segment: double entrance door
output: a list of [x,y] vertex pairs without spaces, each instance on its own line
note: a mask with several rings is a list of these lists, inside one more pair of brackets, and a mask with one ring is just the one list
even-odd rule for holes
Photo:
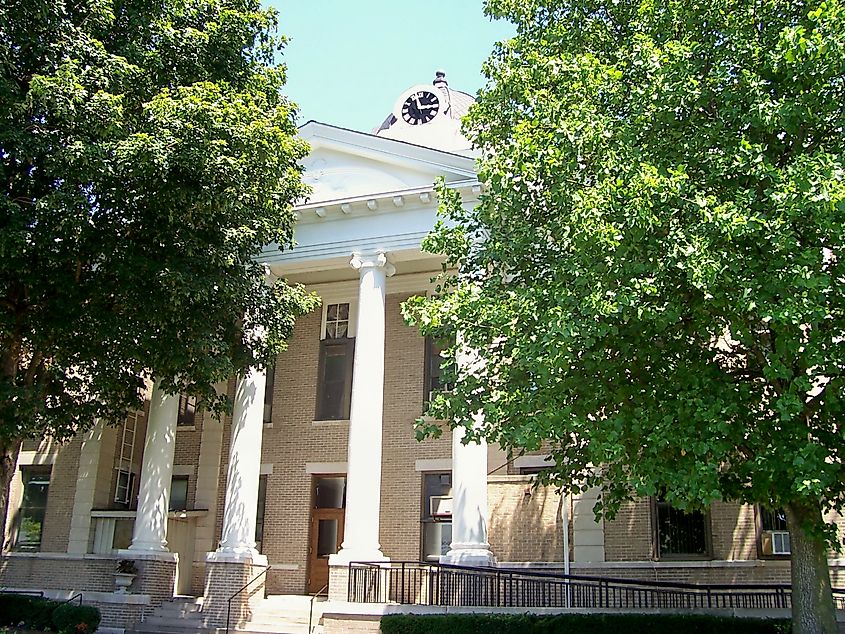
[[308,593],[315,593],[324,590],[328,583],[329,573],[328,564],[329,556],[338,552],[343,540],[345,509],[346,477],[342,475],[317,476],[313,478],[309,550]]

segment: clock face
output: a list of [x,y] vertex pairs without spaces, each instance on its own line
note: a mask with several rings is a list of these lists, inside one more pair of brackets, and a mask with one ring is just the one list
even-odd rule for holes
[[428,123],[437,115],[440,105],[438,98],[434,93],[426,90],[420,90],[410,95],[403,104],[401,113],[404,121],[412,125],[416,125]]

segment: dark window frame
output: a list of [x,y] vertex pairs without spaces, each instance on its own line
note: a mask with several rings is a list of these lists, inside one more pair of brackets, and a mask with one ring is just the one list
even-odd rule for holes
[[259,481],[256,516],[255,535],[256,548],[258,552],[263,554],[263,547],[266,516],[266,498],[269,474],[259,474]]
[[[49,503],[50,486],[52,482],[52,465],[24,465],[20,467],[22,482],[22,494],[21,503],[15,519],[14,541],[11,550],[23,552],[40,552],[41,548]],[[41,511],[41,520],[39,538],[38,543],[32,542],[21,543],[20,539],[21,531],[21,525],[27,516],[27,511]],[[46,478],[46,490],[43,507],[39,505],[27,505],[27,488],[33,479],[38,478],[42,479]]]
[[[349,420],[351,403],[351,396],[354,365],[355,338],[343,338],[331,339],[327,338],[320,341],[315,413],[315,420],[323,421],[336,420]],[[330,404],[326,401],[328,393],[325,380],[326,360],[329,352],[335,350],[345,350],[344,385],[338,412],[328,412]]]
[[266,368],[265,389],[263,413],[263,423],[268,424],[272,422],[273,407],[276,364],[272,363]]
[[[431,471],[427,472],[421,472],[420,483],[420,540],[419,544],[420,554],[420,561],[426,561],[426,547],[425,538],[426,528],[428,524],[447,524],[451,527],[453,522],[437,521],[431,516],[430,507],[430,497],[427,493],[426,484],[426,478],[432,476],[441,477],[445,475],[449,475],[449,495],[452,495],[452,488],[454,484],[453,475],[451,471]],[[434,561],[430,559],[427,561]]]
[[177,420],[177,427],[190,427],[196,425],[197,410],[197,397],[185,394],[180,394],[179,398]]
[[[189,501],[190,479],[189,475],[172,475],[171,478],[170,490],[168,498],[168,511],[184,511],[189,510]],[[174,505],[173,494],[173,483],[177,481],[185,483],[185,490],[184,505],[178,507]]]
[[[669,503],[661,501],[660,496],[652,496],[650,500],[650,504],[652,524],[652,548],[655,560],[694,561],[713,559],[712,534],[712,523],[709,511],[695,511],[688,513],[673,508]],[[660,511],[662,507],[671,510],[688,515],[701,515],[702,526],[704,539],[704,551],[700,553],[663,553],[661,549],[660,520]]]

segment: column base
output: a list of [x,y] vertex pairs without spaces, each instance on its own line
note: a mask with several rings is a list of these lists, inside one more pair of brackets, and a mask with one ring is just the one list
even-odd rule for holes
[[329,566],[347,565],[353,562],[378,563],[391,561],[379,549],[371,550],[342,549],[337,553],[329,556]]
[[230,563],[245,564],[259,566],[268,566],[268,561],[266,556],[261,554],[254,548],[249,548],[227,549],[223,548],[206,554],[206,563]]
[[474,567],[495,567],[497,563],[495,556],[485,545],[478,545],[478,547],[460,547],[456,549],[450,549],[448,553],[440,557],[440,564]]

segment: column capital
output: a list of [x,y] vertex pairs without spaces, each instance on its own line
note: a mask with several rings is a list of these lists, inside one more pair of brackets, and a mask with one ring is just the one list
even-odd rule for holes
[[386,254],[382,251],[372,253],[353,253],[349,264],[355,269],[360,271],[364,269],[383,269],[385,274],[389,277],[395,274],[395,268],[388,260]]

